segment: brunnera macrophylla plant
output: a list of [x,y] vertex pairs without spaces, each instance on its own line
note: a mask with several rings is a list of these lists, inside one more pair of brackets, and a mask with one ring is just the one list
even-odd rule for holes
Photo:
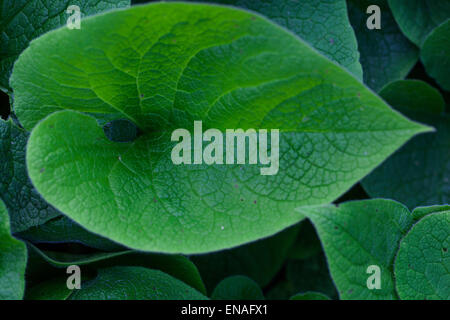
[[[82,30],[59,29],[48,33],[31,43],[16,62],[10,83],[15,93],[15,112],[24,128],[31,131],[27,149],[27,164],[29,175],[38,192],[53,206],[89,230],[135,249],[173,253],[199,253],[228,248],[273,234],[305,218],[294,209],[301,206],[332,202],[414,135],[430,129],[403,117],[346,71],[321,55],[297,37],[260,16],[244,11],[225,7],[176,3],[162,3],[116,11],[83,20]],[[175,143],[170,139],[171,133],[179,128],[193,129],[194,120],[202,120],[204,128],[214,128],[224,131],[232,128],[279,130],[279,169],[276,175],[262,176],[257,165],[174,165],[170,156]],[[119,143],[108,140],[96,118],[96,114],[132,121],[143,132],[131,143]]]
[[[448,56],[448,22],[443,17],[450,9],[433,5],[421,22],[429,28],[429,35],[408,28],[411,10],[392,1],[373,1],[383,9],[379,30],[367,30],[365,1],[217,1],[236,7],[185,2],[156,3],[115,10],[82,19],[80,29],[64,27],[42,34],[31,34],[14,59],[2,61],[2,86],[11,94],[14,118],[0,122],[1,187],[0,240],[0,285],[0,299],[69,299],[257,299],[267,298],[318,299],[450,299],[448,260],[450,225],[448,206],[415,207],[448,203],[448,118],[442,93],[423,81],[403,80],[419,57],[428,73],[446,90],[449,77],[436,62]],[[385,199],[352,201],[336,206],[330,204],[360,181],[369,196],[397,199],[403,203]],[[81,290],[72,290],[64,270],[73,264],[96,272],[83,274]],[[81,12],[92,13],[129,5],[124,1],[88,2]],[[44,243],[53,247],[65,242],[91,248],[85,255],[39,248]],[[14,23],[21,24],[20,14],[33,16],[26,7],[8,18],[8,32],[15,34]],[[287,275],[269,291],[262,291],[279,271]],[[56,12],[63,14],[65,8],[55,0]],[[32,0],[29,5],[37,10],[44,9]],[[345,197],[357,199],[350,191]]]

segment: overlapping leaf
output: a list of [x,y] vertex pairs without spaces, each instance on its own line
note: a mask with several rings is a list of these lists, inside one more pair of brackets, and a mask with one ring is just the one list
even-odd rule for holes
[[[404,119],[343,69],[319,54],[298,38],[263,18],[244,11],[218,6],[176,3],[160,3],[117,11],[84,20],[82,34],[65,28],[49,33],[33,42],[17,62],[11,82],[15,91],[15,107],[21,123],[29,129],[51,112],[69,109],[49,116],[34,128],[27,150],[28,170],[34,184],[45,199],[87,229],[133,248],[154,251],[196,253],[231,247],[272,234],[304,218],[293,209],[299,206],[331,202],[365,175],[413,135],[430,129]],[[202,120],[204,128],[280,129],[280,169],[276,176],[261,176],[258,165],[196,165],[174,166],[170,158],[170,133],[177,127],[192,129],[193,120]],[[93,117],[75,111],[121,116],[134,122],[144,132],[134,143],[114,143],[108,139]]]

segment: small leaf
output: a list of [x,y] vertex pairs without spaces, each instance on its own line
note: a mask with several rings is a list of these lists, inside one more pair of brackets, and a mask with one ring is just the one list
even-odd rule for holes
[[[83,32],[73,32],[65,28],[50,32],[33,42],[16,63],[11,83],[15,93],[15,110],[25,128],[34,128],[27,149],[27,166],[33,183],[46,200],[88,230],[135,249],[150,251],[191,254],[208,252],[232,247],[272,235],[302,220],[303,216],[294,210],[297,206],[328,203],[338,197],[415,134],[430,130],[400,116],[345,70],[321,55],[294,35],[265,19],[246,11],[220,6],[179,3],[156,3],[96,16],[83,20]],[[273,176],[260,175],[260,165],[173,165],[170,154],[175,143],[170,140],[171,132],[180,127],[192,132],[194,120],[202,120],[204,128],[217,128],[222,134],[227,128],[280,129],[279,171]],[[79,112],[120,115],[135,123],[143,134],[132,143],[115,143],[108,140],[94,118]],[[50,112],[65,110],[55,113],[40,121]]]
[[9,211],[11,228],[13,232],[19,232],[41,224],[59,215],[59,212],[41,198],[41,197],[32,185],[28,177],[25,160],[25,151],[28,138],[28,134],[22,129],[15,125],[11,119],[4,121],[0,118],[0,197],[5,203]]
[[[402,79],[406,76],[418,60],[419,54],[418,50],[408,39],[404,37],[397,24],[388,6],[387,0],[349,0],[348,2],[350,21],[355,31],[358,42],[358,48],[361,55],[360,60],[363,68],[364,82],[373,90],[378,91],[386,84],[392,81]],[[368,29],[366,23],[369,16],[366,12],[369,5],[379,5],[381,12],[381,29]]]
[[450,202],[450,115],[442,113],[444,109],[444,100],[438,91],[422,81],[406,80],[390,83],[380,92],[381,96],[394,107],[409,117],[431,125],[436,128],[436,132],[422,135],[414,138],[399,150],[361,182],[363,187],[371,197],[377,197],[394,199],[412,208],[437,204],[444,204]]
[[207,298],[197,291],[184,283],[158,270],[153,270],[141,267],[111,267],[113,268],[100,269],[97,278],[83,285],[81,289],[76,291],[70,296],[69,300],[205,300]]
[[70,3],[65,0],[52,0],[48,1],[32,0],[3,0],[0,5],[0,87],[6,90],[9,88],[8,81],[15,61],[20,53],[28,46],[30,41],[38,37],[48,31],[56,28],[65,25],[69,16],[66,12],[69,5],[75,5],[79,6],[82,16],[94,14],[108,9],[129,6],[130,0],[71,0]]
[[329,300],[331,299],[327,296],[321,293],[317,292],[307,292],[303,293],[300,293],[295,295],[290,298],[290,300]]
[[398,24],[403,33],[414,43],[418,46],[421,47],[425,39],[431,31],[441,23],[450,17],[450,2],[446,0],[389,0],[389,5]]
[[[406,207],[393,200],[376,200],[354,201],[341,204],[337,207],[332,205],[312,207],[303,207],[298,209],[303,213],[313,222],[318,232],[324,248],[333,280],[337,287],[341,299],[397,299],[395,290],[392,266],[400,241],[412,225],[412,216]],[[371,275],[366,272],[370,266],[377,266],[380,270],[380,288],[369,290],[367,283],[368,279]]]
[[450,69],[450,19],[448,19],[433,30],[426,39],[421,50],[421,59],[428,74],[436,80],[445,90],[450,91],[450,76],[448,72]]
[[233,276],[226,278],[219,283],[214,290],[211,296],[212,299],[217,300],[264,300],[264,296],[261,289],[256,282],[246,276]]
[[27,250],[24,243],[12,237],[10,231],[9,217],[8,212],[3,202],[0,199],[0,300],[17,300],[23,298],[25,285],[25,271],[27,259]]
[[422,299],[433,300],[439,299],[446,300],[450,300],[450,211],[435,213],[426,216],[417,223],[413,227],[401,242],[395,263],[395,268],[396,286],[400,299],[424,300]]

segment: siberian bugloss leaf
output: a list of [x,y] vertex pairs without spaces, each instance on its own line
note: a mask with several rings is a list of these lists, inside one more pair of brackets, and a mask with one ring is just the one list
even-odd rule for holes
[[395,262],[395,268],[396,288],[401,299],[430,300],[450,300],[450,211],[431,213],[416,223],[402,241]]
[[[27,166],[33,183],[46,200],[88,230],[135,249],[176,253],[199,253],[228,248],[271,235],[303,219],[303,215],[293,209],[300,206],[329,203],[348,189],[415,134],[430,130],[391,110],[382,100],[341,67],[320,54],[299,38],[260,16],[245,11],[220,6],[178,3],[160,3],[115,11],[83,20],[82,32],[65,28],[50,32],[32,43],[16,63],[11,82],[15,93],[15,109],[22,124],[29,129],[34,128],[27,147]],[[184,128],[192,132],[194,120],[201,120],[205,129],[276,129],[280,131],[279,169],[276,175],[260,175],[261,165],[174,165],[171,159],[172,142],[169,137],[175,129]],[[140,128],[140,136],[130,144],[110,141],[94,117],[96,113],[131,120]]]
[[[341,204],[337,207],[333,205],[299,208],[313,223],[316,227],[324,248],[333,280],[338,290],[341,299],[397,299],[393,274],[393,261],[397,252],[400,241],[412,225],[412,216],[406,207],[394,201],[377,199],[378,200],[354,201]],[[370,290],[367,285],[367,281],[370,275],[366,272],[370,266],[378,266],[380,273],[380,288],[376,290]]]

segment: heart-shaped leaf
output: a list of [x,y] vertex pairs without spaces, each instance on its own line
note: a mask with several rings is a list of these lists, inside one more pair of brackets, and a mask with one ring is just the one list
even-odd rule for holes
[[22,299],[24,293],[25,283],[25,270],[27,259],[27,250],[24,243],[12,237],[10,231],[9,216],[6,208],[3,202],[0,199],[0,300],[13,300]]
[[439,299],[446,300],[450,300],[450,211],[444,211],[427,215],[416,224],[413,227],[401,242],[399,250],[395,262],[395,267],[396,287],[400,298],[403,299],[424,300],[422,299],[432,300]]
[[403,33],[415,44],[420,47],[430,32],[441,23],[450,17],[450,1],[444,0],[389,0],[389,5],[398,24]]
[[[83,20],[83,33],[64,28],[48,33],[32,43],[16,63],[11,82],[15,93],[15,110],[25,128],[34,128],[27,149],[27,165],[32,182],[47,201],[89,230],[135,249],[169,252],[198,253],[231,247],[271,235],[301,220],[303,216],[294,210],[297,206],[327,203],[334,200],[375,167],[413,135],[430,129],[403,118],[346,71],[320,54],[298,38],[264,18],[245,11],[219,6],[178,3],[160,3],[112,12]],[[261,165],[205,165],[174,165],[170,153],[175,144],[170,138],[174,129],[185,128],[192,133],[195,120],[201,120],[204,129],[215,128],[224,134],[227,129],[279,129],[279,169],[276,175],[261,175]],[[110,115],[125,118],[135,123],[143,133],[132,143],[111,142],[92,116],[69,110]],[[55,113],[40,121],[51,112],[70,109]]]
[[9,87],[8,82],[12,69],[14,63],[20,53],[28,46],[30,41],[38,37],[48,31],[66,24],[68,19],[75,12],[71,11],[67,12],[68,6],[78,6],[82,17],[104,11],[108,9],[129,6],[130,0],[72,0],[69,2],[65,0],[5,0],[0,3],[0,88],[7,90]]

